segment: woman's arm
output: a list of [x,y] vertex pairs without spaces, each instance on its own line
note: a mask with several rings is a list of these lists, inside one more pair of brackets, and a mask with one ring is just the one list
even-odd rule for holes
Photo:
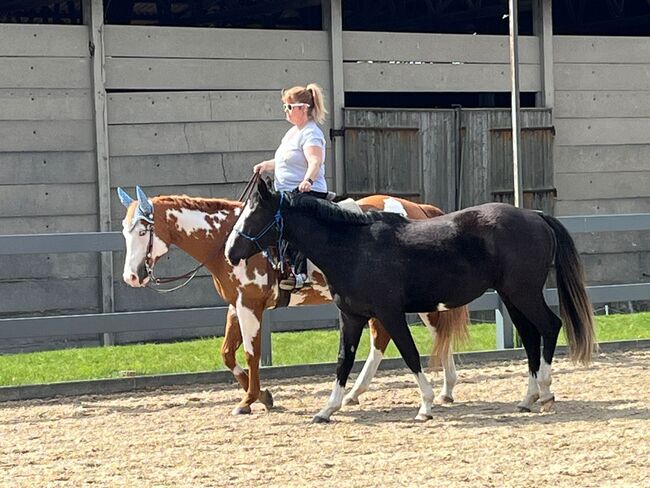
[[253,173],[271,172],[274,170],[275,166],[275,159],[271,159],[269,160],[263,161],[255,165],[253,169]]
[[311,191],[312,185],[309,180],[313,181],[318,177],[323,160],[323,149],[318,146],[308,146],[304,148],[304,152],[308,165],[304,178],[298,187],[301,192],[306,192]]

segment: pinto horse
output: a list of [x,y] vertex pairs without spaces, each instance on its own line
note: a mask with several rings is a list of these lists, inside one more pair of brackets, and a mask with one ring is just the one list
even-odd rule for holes
[[[126,251],[123,280],[132,287],[142,287],[149,284],[154,264],[174,245],[205,265],[212,276],[215,289],[229,305],[221,354],[225,363],[246,393],[232,414],[250,413],[252,403],[259,399],[268,409],[274,404],[269,390],[260,391],[259,366],[261,351],[261,336],[259,332],[264,309],[275,307],[278,297],[278,273],[261,255],[233,267],[225,258],[224,249],[226,240],[242,210],[243,203],[221,199],[192,198],[187,196],[159,196],[149,199],[141,189],[137,187],[138,200],[134,200],[120,188],[118,193],[127,210],[123,223],[123,233],[126,243]],[[434,348],[432,356],[440,359],[444,373],[444,382],[437,403],[453,402],[453,389],[457,378],[450,344],[467,336],[468,311],[465,307],[441,313],[437,311],[419,314],[434,336]],[[358,403],[358,397],[367,390],[391,338],[378,320],[370,319],[371,351],[355,386],[345,399],[345,403]],[[362,209],[375,208],[399,213],[414,219],[423,219],[443,214],[438,208],[387,196],[375,195],[357,201]],[[323,273],[308,262],[308,271],[313,284],[292,294],[289,306],[320,304],[330,302],[331,296]],[[236,351],[243,343],[248,373],[236,363]]]
[[[477,298],[489,288],[495,289],[505,304],[519,332],[528,357],[529,373],[528,393],[519,406],[526,411],[539,399],[543,410],[550,410],[555,400],[551,389],[551,364],[562,322],[544,301],[543,288],[551,266],[555,264],[561,313],[567,333],[571,357],[586,364],[590,361],[595,342],[591,306],[584,287],[581,263],[572,239],[560,222],[552,216],[499,203],[484,204],[426,220],[412,221],[399,215],[382,212],[355,214],[324,201],[286,193],[275,193],[262,182],[249,200],[226,244],[227,258],[234,264],[257,253],[258,249],[281,237],[301,251],[326,274],[335,304],[340,308],[342,322],[339,358],[334,387],[327,404],[314,418],[314,422],[327,422],[340,407],[363,326],[371,316],[379,319],[396,345],[407,365],[415,375],[421,391],[422,402],[416,420],[432,419],[433,390],[421,370],[418,352],[404,318],[405,312],[461,307]],[[272,232],[259,233],[275,221]],[[539,357],[543,336],[543,362]]]

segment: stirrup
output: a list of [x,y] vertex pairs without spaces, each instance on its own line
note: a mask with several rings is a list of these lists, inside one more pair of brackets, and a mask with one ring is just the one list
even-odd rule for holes
[[298,274],[293,274],[287,278],[280,281],[279,286],[280,289],[292,291],[294,290],[298,290],[309,284],[309,282],[304,274],[300,273],[296,273]]

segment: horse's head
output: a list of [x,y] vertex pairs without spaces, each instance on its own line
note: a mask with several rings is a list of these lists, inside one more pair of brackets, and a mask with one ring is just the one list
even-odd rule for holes
[[225,249],[226,258],[235,266],[243,259],[247,259],[277,242],[281,223],[278,211],[280,204],[280,195],[269,188],[268,184],[260,179],[257,185],[257,189],[249,198],[245,207],[228,238]]
[[126,244],[126,253],[123,274],[123,280],[132,287],[143,287],[150,281],[150,273],[156,261],[168,251],[168,246],[156,235],[154,227],[154,205],[141,188],[136,186],[137,200],[132,199],[121,187],[117,189],[120,200],[127,209],[126,215],[123,221],[123,233]]

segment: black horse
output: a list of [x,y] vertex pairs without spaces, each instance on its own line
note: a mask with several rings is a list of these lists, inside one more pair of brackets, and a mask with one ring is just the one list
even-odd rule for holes
[[[344,210],[329,202],[287,193],[274,193],[261,181],[235,226],[226,245],[226,257],[235,264],[284,238],[307,255],[325,274],[341,316],[341,338],[336,383],[326,406],[314,418],[315,422],[327,421],[340,407],[363,327],[372,316],[381,320],[420,386],[423,403],[415,419],[430,420],[433,390],[422,372],[418,352],[405,320],[405,312],[453,308],[465,305],[491,288],[497,291],[505,304],[521,337],[528,357],[529,373],[528,392],[518,408],[528,411],[539,398],[543,410],[549,410],[555,401],[551,389],[551,364],[562,322],[544,302],[543,287],[551,267],[555,261],[561,314],[564,321],[572,359],[586,364],[590,361],[595,342],[591,305],[583,284],[582,266],[572,239],[564,227],[552,216],[499,203],[484,204],[423,221],[411,221],[395,214],[379,212],[357,214]],[[539,355],[543,340],[543,361]]]

